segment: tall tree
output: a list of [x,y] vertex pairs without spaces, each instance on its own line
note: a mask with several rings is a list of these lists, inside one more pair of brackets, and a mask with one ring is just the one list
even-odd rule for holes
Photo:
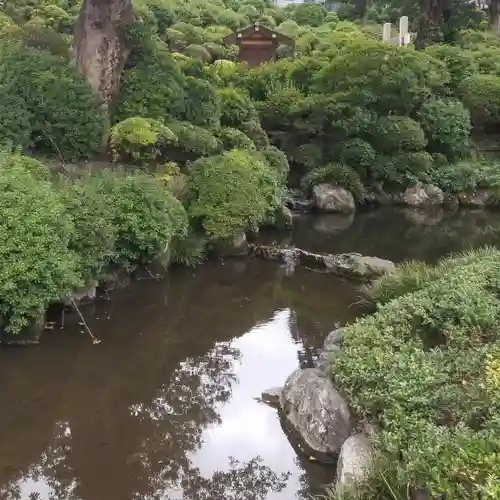
[[75,56],[77,68],[85,76],[94,91],[101,99],[106,110],[117,95],[119,90],[121,72],[130,52],[126,42],[124,30],[125,26],[135,18],[131,0],[84,0],[80,12],[75,32]]
[[489,22],[491,29],[497,33],[500,33],[500,0],[489,0],[488,4],[488,8]]

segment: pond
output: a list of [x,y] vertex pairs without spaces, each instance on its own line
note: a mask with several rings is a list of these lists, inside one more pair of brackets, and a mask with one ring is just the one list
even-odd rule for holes
[[[163,281],[143,280],[99,300],[83,312],[100,344],[96,345],[80,329],[77,318],[70,314],[64,331],[57,329],[46,333],[40,346],[30,349],[0,348],[0,500],[53,500],[306,500],[333,479],[331,470],[297,455],[282,430],[276,412],[258,400],[262,390],[282,383],[297,366],[310,366],[325,336],[338,324],[348,322],[363,312],[358,285],[335,277],[298,269],[289,277],[278,264],[247,259],[207,263],[194,270],[176,269]],[[359,214],[354,217],[300,217],[292,234],[265,233],[263,240],[292,243],[309,250],[334,252],[351,251],[393,259],[416,258],[432,261],[446,253],[496,241],[500,228],[500,214],[477,212],[426,215],[391,209]]]

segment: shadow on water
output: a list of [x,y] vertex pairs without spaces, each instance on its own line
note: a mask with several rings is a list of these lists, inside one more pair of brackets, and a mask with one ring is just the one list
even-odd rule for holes
[[[334,469],[321,467],[297,456],[282,430],[276,412],[257,400],[262,390],[282,383],[297,366],[310,366],[324,338],[336,323],[346,323],[362,312],[357,285],[329,276],[299,269],[291,276],[274,263],[236,260],[222,264],[208,263],[194,270],[173,270],[163,282],[140,281],[83,311],[94,332],[104,342],[94,346],[72,316],[65,331],[47,332],[41,345],[33,349],[0,349],[0,500],[278,500],[305,499],[332,479]],[[304,248],[329,252],[354,251],[401,260],[405,257],[434,259],[446,252],[495,241],[500,217],[481,213],[459,214],[431,224],[416,223],[403,212],[378,211],[348,219],[300,219],[290,241]]]

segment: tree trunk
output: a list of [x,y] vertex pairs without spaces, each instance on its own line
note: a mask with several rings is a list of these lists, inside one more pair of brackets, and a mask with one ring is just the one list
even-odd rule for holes
[[119,91],[121,73],[129,54],[124,34],[124,26],[135,18],[131,0],[84,0],[80,12],[75,33],[75,56],[77,68],[86,78],[94,92],[99,96],[106,110],[117,95]]
[[489,21],[491,29],[496,33],[500,33],[500,0],[490,0],[488,6]]
[[423,50],[432,40],[435,30],[439,29],[443,19],[443,11],[451,9],[451,0],[420,0],[420,14],[415,45],[418,50]]

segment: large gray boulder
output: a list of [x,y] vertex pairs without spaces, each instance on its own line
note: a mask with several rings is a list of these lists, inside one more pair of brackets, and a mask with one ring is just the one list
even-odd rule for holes
[[354,197],[349,191],[342,187],[329,184],[319,184],[313,188],[313,197],[314,205],[318,211],[329,213],[352,213],[356,209]]
[[422,207],[442,205],[444,198],[444,192],[438,187],[431,184],[425,184],[421,182],[417,182],[417,183],[407,188],[402,197],[402,201],[407,205],[415,207]]
[[394,272],[395,268],[395,264],[391,261],[377,257],[365,256],[355,253],[346,254],[328,255],[324,257],[324,263],[327,271],[344,276],[363,279],[371,279],[386,274]]
[[372,447],[369,440],[364,434],[359,433],[349,437],[342,446],[337,466],[337,481],[336,485],[337,489],[341,491],[347,488],[351,489],[368,478],[372,462]]
[[344,328],[338,328],[330,333],[326,338],[322,349],[315,363],[315,367],[327,376],[331,375],[332,368],[334,365],[336,357],[340,355]]
[[315,368],[309,368],[302,370],[298,369],[288,377],[280,397],[281,414],[285,424],[299,437],[304,451],[318,460],[327,463],[333,462],[339,453],[343,444],[350,434],[352,429],[352,418],[347,403],[334,387],[330,378],[326,376],[319,370]]

